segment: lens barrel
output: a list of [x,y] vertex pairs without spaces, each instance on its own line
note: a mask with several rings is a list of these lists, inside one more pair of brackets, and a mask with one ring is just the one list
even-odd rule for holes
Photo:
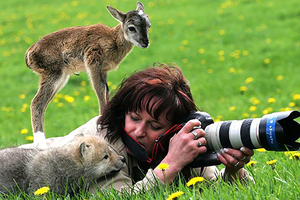
[[238,149],[241,147],[247,147],[251,149],[264,148],[268,150],[276,151],[299,150],[300,146],[296,141],[300,136],[300,124],[292,119],[294,119],[300,116],[300,113],[297,111],[289,111],[285,112],[279,112],[266,115],[261,118],[254,118],[241,120],[225,121],[220,121],[206,126],[205,130],[206,134],[207,146],[208,150],[216,151],[217,152],[223,148],[229,148]]

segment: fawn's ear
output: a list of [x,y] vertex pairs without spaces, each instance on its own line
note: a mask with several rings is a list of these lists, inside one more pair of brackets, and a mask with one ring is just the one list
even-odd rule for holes
[[124,23],[126,16],[127,15],[122,12],[110,6],[107,6],[107,8],[111,15],[121,23]]
[[141,2],[137,2],[137,6],[136,11],[140,12],[141,10],[144,14],[144,7],[142,3]]

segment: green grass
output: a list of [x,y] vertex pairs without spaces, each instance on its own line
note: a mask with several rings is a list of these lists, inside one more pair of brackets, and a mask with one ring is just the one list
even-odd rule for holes
[[[282,1],[278,0],[216,0],[212,1],[202,0],[154,0],[144,2],[146,13],[150,16],[152,25],[150,32],[150,47],[146,49],[135,48],[120,65],[118,70],[110,72],[108,76],[112,93],[123,78],[136,70],[151,66],[154,62],[175,63],[181,67],[185,76],[189,79],[194,97],[198,107],[209,113],[217,120],[227,120],[260,117],[269,112],[294,109],[299,110],[300,100],[296,98],[300,91],[299,77],[300,73],[300,47],[299,0]],[[119,1],[114,0],[90,1],[71,0],[59,1],[10,0],[0,2],[0,105],[0,146],[5,147],[29,143],[27,136],[31,136],[30,103],[37,90],[39,77],[27,68],[24,61],[25,50],[44,35],[65,27],[104,23],[112,27],[118,24],[105,9],[106,5],[111,5],[125,12],[136,8],[136,1],[129,0]],[[299,199],[300,173],[299,162],[290,159],[282,153],[270,152],[256,153],[253,159],[258,162],[254,167],[249,169],[256,181],[256,185],[231,187],[224,183],[204,189],[199,197],[198,193],[193,199]],[[78,76],[72,76],[68,83],[48,107],[45,117],[45,126],[47,137],[65,135],[98,114],[98,103],[85,72]],[[161,189],[154,195],[135,195],[133,199],[166,199],[171,192],[183,190],[184,194],[180,198],[187,199],[195,193],[183,184],[169,191]],[[277,159],[276,171],[265,163],[273,159]],[[242,92],[240,86],[245,86],[248,91]],[[250,76],[253,81],[249,83],[244,83]],[[275,98],[275,103],[268,102],[269,98]],[[118,199],[117,195],[113,195],[108,199]],[[29,131],[25,134],[21,134],[21,130]],[[87,194],[87,198],[95,198]]]

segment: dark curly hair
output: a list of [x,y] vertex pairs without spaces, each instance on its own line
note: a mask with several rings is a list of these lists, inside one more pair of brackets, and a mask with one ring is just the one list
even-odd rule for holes
[[119,89],[108,103],[103,111],[102,116],[98,118],[98,123],[102,129],[107,129],[107,133],[106,138],[112,143],[119,139],[121,136],[125,118],[125,114],[128,112],[135,112],[141,110],[146,110],[149,115],[158,121],[159,116],[167,109],[167,119],[174,124],[180,123],[190,112],[198,110],[194,102],[187,79],[184,77],[180,68],[176,66],[170,66],[163,64],[162,65],[145,69],[145,70],[135,72],[129,77],[123,80],[119,87]]

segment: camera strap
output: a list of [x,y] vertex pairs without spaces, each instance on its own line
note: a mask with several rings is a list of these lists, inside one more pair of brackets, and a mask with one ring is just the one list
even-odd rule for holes
[[128,134],[123,125],[124,134],[121,135],[123,141],[125,145],[129,150],[137,159],[138,161],[151,163],[156,160],[157,156],[160,152],[164,152],[168,150],[169,141],[172,136],[180,130],[183,126],[182,124],[176,124],[163,134],[158,137],[155,141],[152,152],[151,156],[150,158],[144,146]]

